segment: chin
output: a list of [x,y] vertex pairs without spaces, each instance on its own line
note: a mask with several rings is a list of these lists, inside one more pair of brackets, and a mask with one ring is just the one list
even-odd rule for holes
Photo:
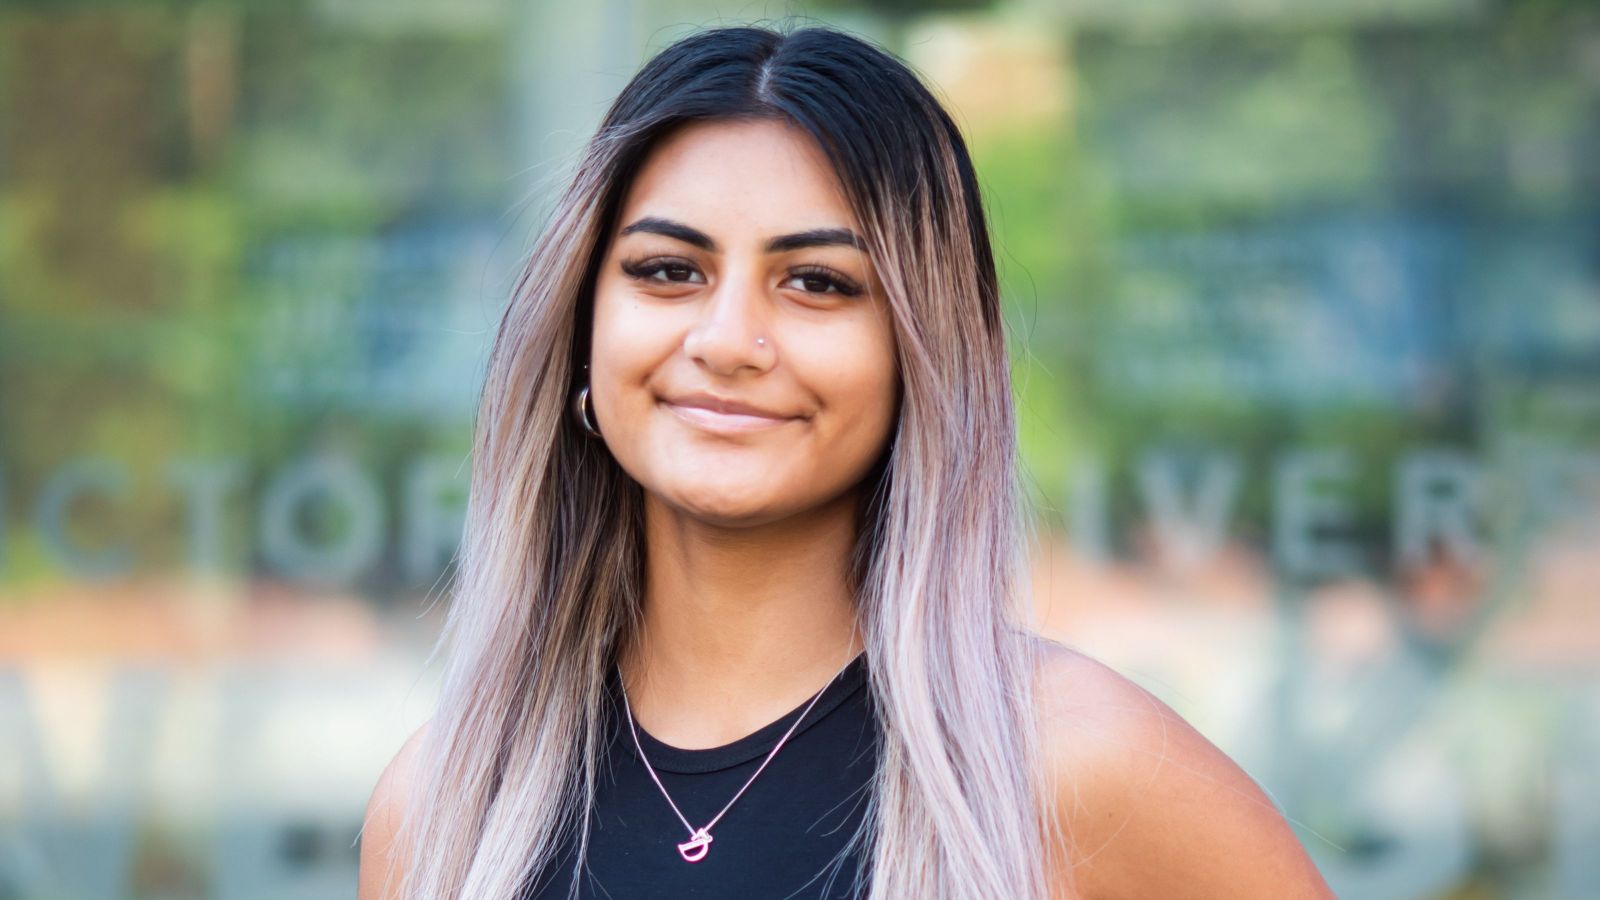
[[761,524],[781,518],[786,514],[776,506],[770,493],[763,489],[746,490],[737,485],[724,484],[708,485],[702,483],[694,487],[667,492],[662,497],[665,503],[684,514],[706,523],[723,527],[747,527]]

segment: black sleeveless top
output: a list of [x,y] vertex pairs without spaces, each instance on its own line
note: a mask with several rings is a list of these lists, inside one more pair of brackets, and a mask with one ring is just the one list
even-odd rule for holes
[[[587,863],[577,896],[584,898],[703,898],[849,900],[865,896],[871,873],[865,845],[845,848],[865,816],[878,754],[878,731],[862,652],[831,681],[780,750],[710,831],[712,839],[699,861],[687,862],[677,847],[692,837],[639,759],[621,699],[617,670],[612,666],[607,680],[606,741],[591,818]],[[810,698],[782,717],[733,742],[715,748],[685,749],[664,744],[636,725],[640,747],[677,807],[695,828],[701,828],[731,800],[810,703]],[[564,835],[561,852],[537,873],[522,900],[564,900],[569,894],[576,848],[573,834]]]

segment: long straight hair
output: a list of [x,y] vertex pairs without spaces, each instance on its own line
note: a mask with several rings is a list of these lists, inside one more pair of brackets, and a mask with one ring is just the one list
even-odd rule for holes
[[1017,477],[1014,407],[995,267],[976,176],[961,134],[947,112],[904,62],[872,43],[831,27],[735,27],[698,30],[653,56],[618,95],[580,158],[521,271],[494,341],[476,421],[466,523],[440,647],[450,647],[438,707],[419,748],[417,776],[400,835],[412,849],[400,886],[407,898],[514,898],[562,848],[562,834],[577,835],[574,871],[581,874],[604,739],[602,709],[606,671],[641,626],[643,490],[568,413],[587,350],[596,271],[627,188],[656,142],[672,128],[693,121],[777,120],[804,128],[831,161],[883,282],[897,339],[901,394],[894,435],[862,487],[859,532],[848,566],[882,741],[866,816],[853,836],[873,898],[1047,898],[1048,852],[1060,829],[1041,769],[1033,689],[1039,648],[1024,580],[1030,527]]

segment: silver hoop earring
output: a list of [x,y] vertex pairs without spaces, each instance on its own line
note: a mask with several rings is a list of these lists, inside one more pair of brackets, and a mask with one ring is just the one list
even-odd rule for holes
[[597,425],[592,418],[592,404],[589,399],[590,387],[586,382],[576,393],[573,402],[573,412],[584,431],[591,437],[599,437],[600,433]]

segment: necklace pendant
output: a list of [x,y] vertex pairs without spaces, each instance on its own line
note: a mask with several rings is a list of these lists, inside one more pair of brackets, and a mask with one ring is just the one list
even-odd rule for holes
[[694,833],[694,835],[690,840],[677,845],[679,852],[687,862],[697,862],[704,858],[713,839],[711,835],[703,828]]

